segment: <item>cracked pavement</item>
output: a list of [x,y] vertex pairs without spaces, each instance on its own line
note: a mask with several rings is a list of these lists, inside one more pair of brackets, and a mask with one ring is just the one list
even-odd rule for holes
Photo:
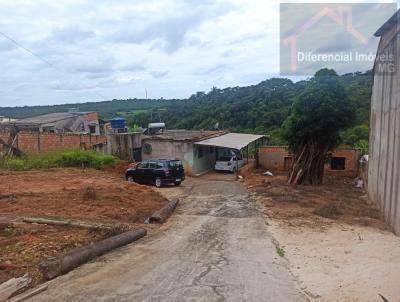
[[250,198],[245,188],[241,183],[230,180],[216,180],[206,176],[194,179],[189,178],[181,188],[165,188],[159,189],[166,195],[181,197],[181,202],[171,220],[158,231],[134,243],[114,251],[65,275],[50,282],[48,290],[34,297],[29,301],[184,301],[285,301],[308,301],[298,289],[295,281],[286,268],[286,261],[277,255],[272,237],[268,232],[265,218]]

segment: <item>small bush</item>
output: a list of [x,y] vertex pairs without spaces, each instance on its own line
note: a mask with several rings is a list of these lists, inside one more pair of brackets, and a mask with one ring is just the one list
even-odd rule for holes
[[30,155],[20,158],[13,158],[5,159],[0,162],[0,168],[8,170],[19,171],[34,169],[45,169],[61,167],[73,167],[92,168],[99,169],[105,166],[114,165],[116,162],[116,158],[112,156],[102,154],[92,151],[73,150],[71,151],[64,151],[52,152],[44,154],[34,155]]
[[281,257],[284,257],[285,256],[285,252],[283,248],[284,247],[276,246],[276,250],[277,254]]
[[62,167],[79,167],[94,168],[98,169],[104,166],[112,165],[116,163],[116,159],[112,156],[106,155],[101,154],[94,151],[83,151],[76,150],[72,151],[68,151],[63,153],[57,160],[57,164]]
[[6,160],[3,163],[4,168],[8,170],[21,171],[26,170],[25,161],[21,159],[11,158],[12,159]]

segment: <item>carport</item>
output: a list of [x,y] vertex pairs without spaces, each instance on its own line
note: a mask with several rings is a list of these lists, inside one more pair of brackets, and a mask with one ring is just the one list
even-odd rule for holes
[[[258,155],[257,157],[258,147],[263,144],[264,144],[267,138],[263,135],[248,134],[238,133],[228,133],[219,136],[195,142],[194,144],[196,148],[209,147],[213,147],[216,149],[214,161],[212,164],[215,164],[215,161],[222,155],[227,154],[231,154],[232,151],[238,154],[245,155],[246,163],[249,163],[249,158],[253,155],[257,162]],[[201,152],[198,149],[197,153]]]

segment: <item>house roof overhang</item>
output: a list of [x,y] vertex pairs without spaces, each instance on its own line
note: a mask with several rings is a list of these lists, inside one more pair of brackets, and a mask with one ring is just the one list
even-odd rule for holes
[[196,145],[203,146],[211,146],[225,148],[240,150],[244,148],[253,142],[265,137],[264,135],[245,134],[239,133],[228,133],[223,135],[207,139],[193,143]]
[[380,37],[384,35],[390,30],[394,27],[397,26],[398,29],[400,25],[400,10],[398,10],[389,20],[378,29],[374,35],[377,37]]

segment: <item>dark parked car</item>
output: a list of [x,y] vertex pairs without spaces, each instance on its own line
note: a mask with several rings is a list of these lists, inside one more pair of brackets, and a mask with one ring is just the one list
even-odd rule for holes
[[157,187],[160,187],[164,184],[168,183],[172,183],[176,185],[180,185],[185,178],[184,169],[181,160],[171,160],[159,159],[157,160],[148,160],[140,162],[136,167],[129,168],[126,172],[126,178],[128,181],[146,184],[153,184]]

